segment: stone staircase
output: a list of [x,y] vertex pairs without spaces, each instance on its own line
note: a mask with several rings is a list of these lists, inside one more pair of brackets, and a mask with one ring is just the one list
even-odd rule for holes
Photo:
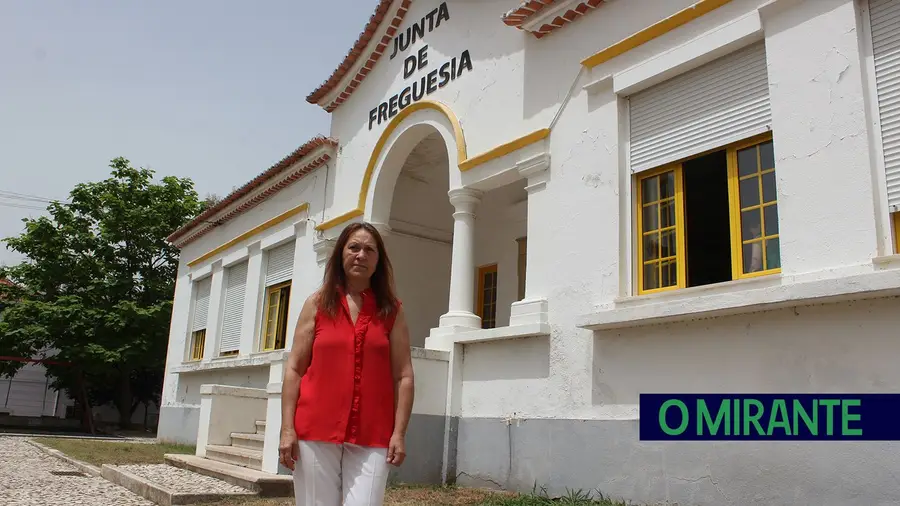
[[206,445],[206,458],[211,460],[256,470],[261,470],[263,454],[264,437],[266,421],[256,421],[256,433],[245,433],[235,432],[230,434],[231,445]]

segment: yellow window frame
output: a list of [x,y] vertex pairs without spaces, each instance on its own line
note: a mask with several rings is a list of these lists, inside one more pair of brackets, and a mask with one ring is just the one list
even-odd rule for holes
[[[732,280],[736,280],[780,273],[781,267],[743,274],[742,249],[743,242],[741,235],[739,188],[740,180],[759,177],[759,187],[762,240],[781,238],[779,234],[765,235],[765,224],[762,209],[771,205],[778,206],[777,191],[775,201],[762,203],[762,175],[772,172],[776,172],[776,168],[762,169],[758,153],[758,171],[752,175],[744,177],[738,176],[737,151],[774,140],[772,133],[768,132],[722,147],[718,147],[670,164],[638,174],[635,178],[636,185],[634,210],[637,259],[637,294],[642,295],[681,289],[686,287],[687,276],[686,247],[688,239],[685,230],[683,163],[719,151],[726,151],[731,249]],[[644,288],[645,265],[655,264],[659,265],[674,260],[676,264],[676,282],[672,285],[649,289]],[[674,173],[675,191],[672,197],[660,198],[660,186],[657,182],[657,200],[644,202],[643,181],[654,178],[670,172]],[[673,199],[675,207],[675,225],[662,227],[661,202]],[[662,233],[675,229],[676,233],[675,255],[662,257]],[[660,240],[658,244],[659,252],[656,258],[645,259],[644,236],[659,234]],[[656,220],[657,228],[644,232],[643,209],[656,204],[658,212]],[[763,265],[765,265],[765,248],[763,246]],[[753,209],[749,205],[745,210]],[[660,269],[658,276],[662,278]]]
[[[262,318],[263,324],[261,336],[261,344],[262,351],[273,351],[277,349],[284,349],[286,340],[286,322],[287,316],[286,312],[289,299],[289,291],[287,297],[282,297],[283,289],[291,287],[291,281],[286,281],[266,288],[266,295],[264,301],[264,309]],[[269,316],[274,314],[274,319]]]
[[477,284],[476,282],[477,292],[476,313],[482,320],[482,328],[494,328],[492,327],[484,327],[484,317],[485,301],[484,297],[485,289],[485,279],[487,274],[493,273],[495,281],[494,286],[492,287],[494,295],[494,318],[493,322],[496,327],[496,308],[498,281],[497,275],[498,267],[496,263],[485,265],[478,268],[477,275]]
[[526,276],[527,254],[527,237],[523,237],[518,239],[517,238],[518,252],[518,261],[517,265],[518,281],[518,300],[522,300],[525,298],[526,288]]
[[191,337],[192,338],[190,356],[190,360],[195,361],[202,360],[205,346],[206,329],[201,329],[192,332]]
[[900,254],[900,212],[895,212],[892,216],[893,220],[894,246],[894,254]]
[[[764,202],[763,186],[763,175],[770,173],[776,173],[776,167],[763,169],[760,150],[757,146],[757,172],[747,176],[739,176],[738,161],[738,151],[773,141],[771,132],[749,138],[727,147],[728,181],[732,254],[732,276],[734,280],[744,279],[781,273],[780,260],[779,267],[766,269],[768,249],[765,244],[770,240],[778,240],[780,253],[780,225],[776,234],[766,235],[765,208],[774,206],[777,214],[778,208],[778,197],[776,189],[775,201]],[[742,235],[741,212],[759,208],[760,218],[760,239],[743,240]],[[748,273],[743,273],[743,246],[755,242],[761,242],[762,270]],[[742,208],[740,204],[740,181],[758,178],[758,190],[759,204]]]
[[[637,197],[635,206],[637,247],[638,294],[642,295],[680,289],[686,287],[685,239],[684,216],[684,198],[682,172],[682,164],[680,162],[644,172],[637,176]],[[673,260],[676,264],[676,283],[672,285],[644,290],[645,265],[656,264],[661,274],[661,264]],[[644,237],[656,233],[661,237],[663,233],[674,229],[676,233],[676,241],[675,254],[661,258],[661,240],[658,244],[659,254],[655,259],[645,259],[644,250]],[[673,197],[659,198],[660,185],[657,181],[657,200],[644,202],[643,182],[648,179],[656,178],[669,172],[674,173],[675,189]],[[675,208],[675,222],[673,226],[662,227],[661,210],[661,202],[673,199]],[[657,206],[657,228],[644,232],[643,209],[655,205]]]

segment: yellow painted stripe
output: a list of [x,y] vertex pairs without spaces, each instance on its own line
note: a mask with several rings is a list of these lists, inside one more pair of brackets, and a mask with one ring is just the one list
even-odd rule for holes
[[238,236],[222,245],[189,262],[187,266],[192,267],[214,256],[219,254],[241,242],[286,220],[308,209],[309,203],[304,203],[283,213]]
[[610,46],[585,59],[581,62],[585,67],[592,68],[669,32],[722,6],[730,2],[732,0],[700,0],[700,1]]
[[483,153],[463,161],[459,165],[460,171],[467,171],[479,165],[494,159],[499,158],[547,137],[550,135],[550,129],[544,128],[531,133],[491,149]]

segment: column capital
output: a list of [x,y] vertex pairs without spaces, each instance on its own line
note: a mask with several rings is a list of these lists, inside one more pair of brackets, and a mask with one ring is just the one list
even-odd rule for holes
[[452,189],[448,192],[450,203],[459,211],[478,204],[481,200],[483,193],[482,191],[470,188],[462,188]]

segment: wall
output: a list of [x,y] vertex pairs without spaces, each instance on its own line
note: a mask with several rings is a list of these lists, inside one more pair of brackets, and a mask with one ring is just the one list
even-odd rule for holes
[[390,253],[394,271],[397,293],[403,303],[410,334],[411,346],[422,348],[430,329],[438,326],[440,316],[446,312],[448,307],[451,256],[450,245],[431,240],[390,233],[385,238],[386,247]]

